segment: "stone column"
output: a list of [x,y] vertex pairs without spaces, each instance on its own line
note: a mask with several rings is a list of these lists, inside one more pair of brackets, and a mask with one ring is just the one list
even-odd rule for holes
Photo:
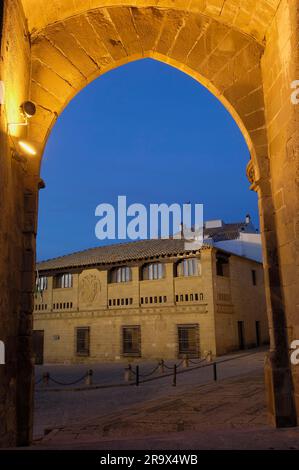
[[38,189],[39,183],[38,170],[34,171],[33,176],[29,176],[33,170],[32,165],[27,165],[24,181],[24,185],[23,200],[24,204],[23,237],[21,279],[21,294],[20,311],[18,325],[17,362],[17,445],[22,446],[29,445],[32,439],[33,417],[34,367],[32,345],[33,313],[34,303],[33,292],[33,288],[35,281],[35,262],[38,203]]
[[292,82],[299,79],[298,57],[299,31],[299,5],[297,1],[289,0],[282,0],[272,23],[267,33],[265,54],[262,59],[262,68],[265,103],[266,122],[269,146],[268,150],[270,162],[270,178],[261,180],[258,187],[263,241],[264,241],[265,269],[271,346],[265,369],[269,409],[274,423],[278,426],[292,426],[296,424],[296,416],[299,416],[299,373],[298,366],[291,366],[289,346],[291,341],[299,338],[299,207],[298,188],[299,166],[299,121],[298,117],[299,105],[294,105],[291,100]]

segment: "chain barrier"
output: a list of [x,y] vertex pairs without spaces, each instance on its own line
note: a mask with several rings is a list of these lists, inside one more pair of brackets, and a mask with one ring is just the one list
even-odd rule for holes
[[84,380],[87,376],[89,374],[85,373],[84,375],[77,380],[76,380],[72,382],[66,383],[58,381],[50,376],[49,375],[49,380],[58,385],[64,386],[68,386],[75,385],[79,383]]
[[189,363],[192,364],[197,365],[201,364],[201,363],[206,361],[206,359],[203,359],[196,361],[189,359]]
[[138,374],[141,376],[139,377],[146,378],[154,374],[159,368],[161,364],[161,362],[159,362],[157,366],[150,372],[146,374]]
[[164,363],[163,362],[164,367],[169,370],[173,370],[173,366],[168,366]]
[[89,371],[82,376],[78,379],[71,382],[62,382],[55,379],[48,372],[44,373],[42,377],[35,382],[35,386],[40,384],[42,381],[45,385],[49,385],[49,381],[61,386],[70,386],[75,385],[81,382],[88,377],[92,377],[92,371],[89,370]]
[[[82,376],[78,379],[71,382],[62,382],[57,380],[50,376],[48,372],[44,373],[42,377],[38,379],[35,383],[36,386],[42,382],[48,386],[50,381],[60,386],[70,386],[75,385],[81,382],[85,379],[85,384],[90,387],[84,387],[84,390],[88,389],[112,388],[114,387],[136,385],[168,377],[173,377],[173,386],[176,386],[177,380],[177,375],[190,372],[199,369],[209,367],[213,367],[213,377],[214,381],[218,381],[217,365],[237,359],[252,355],[257,353],[249,353],[240,355],[227,359],[216,361],[210,361],[206,358],[197,360],[199,361],[189,359],[186,355],[179,363],[171,366],[165,364],[164,360],[159,361],[157,365],[148,373],[144,374],[140,374],[140,366],[136,365],[135,371],[130,363],[125,371],[133,375],[126,379],[127,383],[118,383],[103,385],[100,384],[92,386],[92,381],[93,371],[90,369]],[[153,376],[158,370],[160,367],[161,374],[159,375]],[[178,368],[182,366],[184,364],[183,370],[178,371]],[[164,368],[171,372],[164,373]],[[189,367],[189,364],[193,364],[195,367]],[[46,390],[46,388],[42,388],[41,390]],[[51,391],[51,387],[47,390]]]

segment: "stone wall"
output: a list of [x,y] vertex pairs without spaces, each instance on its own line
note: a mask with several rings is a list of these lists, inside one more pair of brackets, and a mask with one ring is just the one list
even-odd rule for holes
[[[242,320],[244,327],[244,341],[246,347],[256,347],[256,321],[258,321],[260,326],[260,345],[265,344],[269,341],[267,313],[265,294],[264,276],[262,266],[253,261],[244,259],[233,255],[230,259],[230,273],[229,277],[223,277],[216,276],[214,262],[215,296],[215,320],[216,334],[217,354],[223,354],[229,351],[239,349],[238,326],[238,322]],[[256,281],[256,285],[253,284],[252,275],[253,269],[255,271]]]
[[[288,344],[290,340],[298,338],[299,221],[298,182],[298,108],[290,103],[290,82],[299,79],[298,41],[299,33],[299,19],[298,2],[294,0],[253,0],[247,3],[242,0],[181,0],[177,2],[170,0],[123,0],[117,8],[112,0],[91,0],[87,2],[68,0],[38,0],[4,0],[4,23],[1,44],[0,80],[4,80],[6,91],[5,105],[0,110],[0,339],[6,342],[7,364],[0,368],[0,442],[2,446],[29,443],[32,412],[31,350],[30,339],[37,211],[37,193],[39,181],[39,167],[43,149],[55,120],[72,97],[88,83],[105,71],[141,57],[154,57],[176,67],[205,85],[227,108],[241,128],[251,153],[251,181],[258,192],[263,240],[266,291],[272,350],[266,370],[270,409],[276,425],[295,425],[296,412],[293,400],[293,386],[299,416],[299,384],[297,367],[290,372]],[[15,140],[22,136],[39,143],[39,159],[26,159],[13,152]],[[29,97],[37,101],[38,112],[29,127],[7,126],[22,119],[19,109],[20,104]]]
[[289,390],[295,387],[295,398],[297,405],[297,415],[299,415],[299,385],[298,366],[293,368],[293,377],[290,376],[289,347],[291,339],[299,339],[299,305],[298,300],[299,266],[299,202],[298,198],[299,150],[298,140],[299,136],[298,115],[299,107],[291,103],[291,83],[299,77],[298,47],[299,37],[299,16],[298,3],[291,0],[282,0],[266,37],[267,44],[262,62],[266,118],[268,135],[271,179],[260,183],[260,192],[262,196],[260,212],[263,217],[262,223],[265,251],[265,264],[267,280],[270,329],[272,352],[266,369],[269,393],[272,397],[272,413],[275,424],[294,424],[294,403],[289,398]]
[[[25,279],[23,275],[28,251],[31,253],[30,266],[26,268],[32,273],[35,246],[31,239],[26,238],[26,187],[25,179],[30,167],[26,161],[15,153],[15,139],[25,130],[18,126],[10,126],[11,123],[21,122],[19,107],[24,100],[28,99],[30,71],[30,50],[25,18],[22,9],[21,3],[16,0],[4,1],[4,24],[1,45],[0,79],[5,83],[5,105],[1,106],[0,125],[0,252],[0,338],[5,342],[6,354],[6,364],[0,367],[0,446],[10,446],[28,443],[30,439],[31,419],[31,354],[29,345],[30,325],[22,312],[25,307],[28,312],[32,306],[22,291],[32,292],[32,277]],[[33,218],[36,219],[36,211]]]

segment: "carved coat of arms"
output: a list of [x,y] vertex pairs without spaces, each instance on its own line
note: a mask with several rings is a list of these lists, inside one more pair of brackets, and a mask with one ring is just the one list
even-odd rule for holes
[[89,274],[85,276],[80,280],[79,290],[80,302],[89,304],[93,303],[96,297],[101,288],[100,282],[96,275],[92,274]]

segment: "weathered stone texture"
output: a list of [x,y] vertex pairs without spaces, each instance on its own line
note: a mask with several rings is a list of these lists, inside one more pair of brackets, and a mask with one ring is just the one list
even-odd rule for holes
[[[264,243],[266,291],[273,353],[268,364],[269,390],[273,391],[273,410],[277,424],[294,423],[292,406],[286,409],[283,405],[286,396],[292,401],[291,381],[294,385],[297,410],[299,416],[299,375],[297,367],[289,375],[288,341],[299,337],[299,313],[298,290],[299,268],[299,203],[298,199],[299,151],[299,107],[290,102],[291,82],[299,79],[298,45],[299,41],[299,15],[297,2],[293,0],[139,0],[4,0],[4,27],[1,42],[0,80],[4,80],[6,89],[5,108],[1,107],[0,198],[1,211],[0,228],[0,279],[1,339],[6,341],[10,363],[0,370],[2,384],[0,388],[1,445],[15,443],[17,416],[19,441],[25,443],[30,438],[30,403],[31,399],[30,364],[30,292],[35,251],[36,209],[25,211],[24,196],[29,194],[36,200],[41,155],[52,127],[65,106],[87,83],[114,67],[145,57],[151,57],[177,67],[203,84],[223,103],[239,125],[250,150],[254,176],[251,187],[259,192],[259,204]],[[29,160],[12,153],[13,140],[8,137],[7,124],[23,120],[18,106],[29,97],[36,102],[38,110],[29,127],[9,126],[9,132],[15,140],[22,136],[33,140],[39,150],[39,158]],[[17,402],[21,403],[20,388],[24,383],[23,408],[16,404],[16,380],[18,385]],[[28,249],[28,257],[22,255]]]
[[[298,339],[299,329],[299,310],[298,293],[299,271],[299,235],[296,229],[299,218],[299,191],[296,177],[299,168],[298,121],[299,107],[291,103],[291,83],[299,77],[298,47],[299,37],[299,16],[298,7],[290,0],[283,0],[280,5],[275,18],[268,31],[266,39],[267,44],[262,61],[262,65],[266,114],[269,148],[274,226],[271,233],[271,237],[276,237],[278,248],[278,257],[273,264],[268,263],[274,273],[272,277],[272,292],[281,286],[283,305],[279,305],[274,301],[274,306],[272,329],[273,349],[280,352],[274,358],[277,364],[272,371],[272,384],[274,396],[274,402],[279,407],[279,394],[285,394],[289,386],[295,385],[295,398],[297,409],[299,409],[298,368],[293,366],[292,377],[286,372],[287,380],[283,381],[276,377],[286,367],[288,351],[288,344],[294,339]],[[282,329],[285,333],[281,334]]]
[[[20,365],[18,353],[22,334],[19,330],[21,309],[21,293],[23,252],[24,248],[22,234],[25,217],[23,200],[25,164],[18,159],[13,158],[13,141],[8,138],[6,131],[9,123],[20,122],[19,106],[28,96],[30,68],[30,52],[28,38],[26,34],[26,25],[21,6],[17,0],[5,3],[4,16],[4,24],[1,49],[0,78],[5,82],[5,107],[1,106],[0,129],[0,205],[1,209],[0,232],[0,337],[5,344],[6,350],[6,364],[0,367],[0,446],[14,446],[17,441],[17,430],[24,427],[28,431],[27,420],[21,422],[19,398],[16,393],[22,389],[22,400],[24,408],[30,413],[31,409],[29,391],[23,383],[19,383],[20,375]],[[20,128],[10,126],[11,134],[15,137],[21,135]],[[27,376],[27,380],[31,379],[31,369],[26,369],[26,362],[22,366]],[[26,338],[31,339],[29,330]]]

